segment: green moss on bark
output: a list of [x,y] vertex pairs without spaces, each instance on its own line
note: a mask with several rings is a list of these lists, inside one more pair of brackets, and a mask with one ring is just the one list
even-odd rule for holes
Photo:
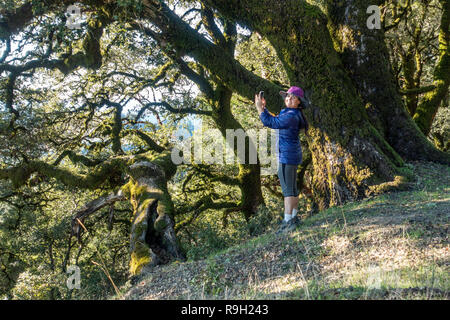
[[439,36],[439,57],[434,72],[434,79],[433,84],[436,88],[432,91],[426,94],[422,102],[417,108],[413,118],[415,122],[422,132],[427,135],[430,131],[433,121],[433,120],[442,101],[447,96],[450,84],[450,0],[441,0],[443,8],[443,13],[441,21]]
[[147,245],[139,241],[136,241],[134,250],[131,252],[130,267],[129,272],[130,270],[130,274],[135,275],[139,274],[142,270],[143,267],[151,263],[152,261],[152,255],[150,250],[151,250]]
[[130,175],[130,179],[128,183],[122,187],[124,194],[128,196],[133,207],[133,216],[130,243],[131,258],[130,263],[130,273],[135,274],[140,272],[144,266],[153,263],[158,263],[160,259],[155,254],[152,250],[152,246],[160,247],[169,252],[178,252],[178,248],[173,248],[175,244],[170,242],[165,236],[167,228],[171,227],[171,223],[174,213],[174,208],[173,203],[167,189],[167,177],[171,177],[175,172],[176,168],[171,161],[169,153],[164,152],[160,154],[150,153],[135,159],[134,163],[129,167],[127,171]]

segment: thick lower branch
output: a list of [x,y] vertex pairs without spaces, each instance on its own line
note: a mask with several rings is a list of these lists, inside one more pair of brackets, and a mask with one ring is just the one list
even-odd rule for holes
[[[0,169],[0,179],[5,180],[10,180],[15,188],[18,188],[22,186],[26,183],[33,173],[38,173],[46,177],[55,179],[67,186],[93,190],[99,187],[103,184],[108,181],[113,183],[121,175],[123,166],[129,161],[126,157],[121,158],[120,157],[111,159],[100,164],[91,170],[89,174],[82,175],[41,161],[31,161],[18,166],[4,169]],[[120,180],[116,182],[120,185]]]
[[118,193],[112,193],[107,196],[101,197],[94,200],[86,204],[84,207],[77,211],[72,221],[72,228],[71,235],[77,236],[77,239],[80,240],[83,228],[81,227],[80,222],[83,223],[86,218],[92,214],[105,207],[113,205],[115,202],[120,201],[126,200],[126,198],[120,190]]
[[101,160],[93,160],[85,156],[77,154],[71,150],[65,150],[55,161],[52,166],[58,166],[63,159],[67,156],[72,162],[74,164],[80,163],[88,167],[93,167],[101,163],[103,161]]
[[206,195],[199,200],[193,205],[189,208],[183,208],[183,210],[177,210],[184,213],[193,212],[187,218],[179,222],[175,226],[175,231],[177,232],[189,225],[197,219],[204,211],[212,209],[216,210],[225,209],[236,208],[240,206],[235,202],[215,202],[211,199],[211,195]]

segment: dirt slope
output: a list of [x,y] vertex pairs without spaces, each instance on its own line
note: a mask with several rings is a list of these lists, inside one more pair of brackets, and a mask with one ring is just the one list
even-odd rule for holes
[[135,278],[122,288],[123,295],[114,299],[448,299],[450,283],[449,270],[450,266],[448,232],[450,213],[450,168],[432,163],[415,163],[410,165],[418,176],[418,180],[413,190],[387,194],[336,208],[331,208],[305,220],[294,232],[278,235],[273,229],[259,237],[251,239],[243,245],[233,247],[204,260],[158,266]]

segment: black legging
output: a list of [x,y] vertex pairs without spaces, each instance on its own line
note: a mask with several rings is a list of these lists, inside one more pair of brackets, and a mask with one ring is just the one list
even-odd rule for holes
[[298,165],[294,165],[279,163],[278,170],[278,177],[279,177],[283,195],[285,197],[296,197],[300,194],[297,189],[297,169]]

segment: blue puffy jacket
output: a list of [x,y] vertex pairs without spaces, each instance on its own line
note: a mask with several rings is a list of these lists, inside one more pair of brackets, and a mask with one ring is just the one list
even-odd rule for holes
[[305,123],[298,108],[285,108],[280,111],[279,116],[273,116],[265,109],[260,115],[260,119],[265,126],[274,129],[279,129],[278,148],[279,146],[279,161],[280,163],[296,165],[301,164],[302,160],[302,152],[299,137],[299,133],[300,129],[305,127]]

